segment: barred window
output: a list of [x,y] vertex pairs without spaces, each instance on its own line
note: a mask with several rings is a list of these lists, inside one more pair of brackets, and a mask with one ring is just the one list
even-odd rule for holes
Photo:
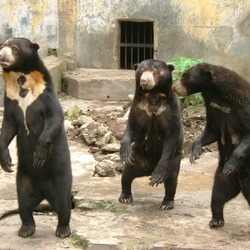
[[147,59],[153,59],[154,53],[154,41],[153,22],[144,22],[124,21],[120,21],[121,36],[120,41],[120,69],[132,69],[133,65]]

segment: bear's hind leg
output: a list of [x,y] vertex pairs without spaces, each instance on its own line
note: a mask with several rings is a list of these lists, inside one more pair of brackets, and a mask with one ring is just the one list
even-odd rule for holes
[[224,219],[223,212],[224,204],[235,197],[240,193],[241,189],[240,184],[236,176],[235,175],[231,176],[228,176],[221,172],[221,170],[217,170],[215,177],[212,194],[211,202],[212,218],[210,222],[209,221],[209,226],[212,228],[220,227],[224,226]]
[[162,202],[161,203],[159,207],[161,209],[166,210],[170,210],[174,208],[174,197],[176,192],[177,182],[177,178],[168,178],[164,181],[165,191],[165,195]]
[[69,199],[63,201],[59,201],[59,199],[54,200],[52,203],[50,199],[49,202],[51,205],[54,211],[57,213],[58,217],[58,223],[55,234],[58,237],[63,239],[70,236],[71,235],[70,224],[69,226],[70,221],[71,211],[71,197],[67,198]]
[[57,180],[55,185],[50,190],[46,190],[46,198],[50,204],[53,210],[57,213],[58,217],[58,223],[57,228],[55,233],[57,237],[62,238],[62,239],[70,236],[71,234],[70,226],[71,208],[71,189],[65,180],[61,180],[59,181]]
[[131,189],[132,183],[135,178],[144,176],[146,175],[145,170],[141,169],[134,165],[132,166],[125,165],[121,180],[122,192],[119,198],[119,202],[122,203],[126,204],[127,203],[131,203],[133,202],[133,198]]
[[17,185],[18,203],[18,207],[19,213],[22,223],[18,233],[20,237],[26,238],[29,237],[35,233],[35,227],[36,227],[33,215],[34,208],[42,201],[43,197],[38,192],[34,193],[35,191],[34,192],[35,187],[33,185],[32,187],[32,182],[29,177],[25,177],[18,174],[17,177]]
[[[58,223],[57,228],[55,233],[57,237],[64,239],[65,238],[70,236],[71,234],[70,225],[69,225],[71,213],[71,205],[66,205],[68,206],[61,207],[56,211],[58,215]],[[69,199],[69,203],[71,204],[71,199]]]
[[159,208],[165,210],[170,210],[174,208],[174,199],[176,192],[177,185],[179,172],[180,168],[181,154],[176,155],[171,161],[169,165],[170,169],[167,179],[164,182],[165,191],[165,195],[163,200],[160,205]]
[[[22,224],[20,228],[18,233],[20,237],[26,238],[34,234],[35,232],[35,227],[36,227],[33,215],[33,211],[36,206],[40,203],[42,199],[37,199],[27,198],[28,195],[26,195],[25,199],[24,198],[17,199],[21,200],[19,202],[19,211],[20,217],[22,221]],[[26,202],[24,201],[25,200],[26,200]]]

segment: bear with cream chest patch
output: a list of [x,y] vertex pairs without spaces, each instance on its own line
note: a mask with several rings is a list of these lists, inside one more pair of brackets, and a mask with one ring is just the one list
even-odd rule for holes
[[18,161],[16,182],[17,190],[19,213],[23,224],[19,230],[19,236],[24,237],[28,237],[34,234],[36,225],[33,216],[33,210],[42,200],[46,199],[58,216],[58,223],[56,231],[56,236],[62,238],[68,237],[70,233],[71,198],[72,178],[70,155],[65,131],[64,130],[64,115],[55,91],[50,74],[44,65],[37,52],[39,45],[30,41],[25,38],[13,38],[0,45],[0,64],[3,69],[3,75],[6,85],[4,103],[4,115],[1,132],[0,141],[0,163],[3,170],[7,172],[12,172],[12,163],[8,148],[11,141],[16,137],[17,141],[17,147]]
[[183,137],[180,104],[176,94],[171,90],[172,82],[172,76],[173,66],[159,60],[148,59],[134,65],[136,86],[134,98],[132,102],[127,125],[121,144],[120,154],[125,166],[121,179],[122,191],[119,200],[122,203],[131,203],[133,199],[131,187],[133,180],[138,177],[147,176],[151,176],[149,185],[154,186],[164,182],[165,191],[165,195],[160,205],[160,208],[169,210],[174,208],[174,199],[176,191],[181,158],[182,157]]

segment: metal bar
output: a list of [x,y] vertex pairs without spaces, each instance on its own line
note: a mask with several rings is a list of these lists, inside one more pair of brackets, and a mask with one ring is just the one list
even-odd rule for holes
[[140,63],[140,51],[138,45],[140,41],[139,39],[140,37],[139,36],[140,32],[139,27],[139,23],[137,23],[137,63]]
[[[130,62],[130,69],[132,67],[133,63],[133,49],[131,46],[130,57],[131,55]],[[130,30],[131,34],[131,41],[133,44],[133,32],[134,22],[131,22],[131,32]]]
[[153,44],[144,44],[130,43],[121,43],[120,46],[123,47],[136,47],[145,48],[143,47],[148,48],[153,48]]
[[153,27],[154,23],[152,21],[150,29],[151,39],[150,40],[152,44],[152,48],[150,48],[150,56],[153,60],[154,56],[153,54],[154,48],[154,38]]
[[[125,59],[124,57],[125,61],[125,69],[127,69],[127,47],[125,47],[125,52],[124,50],[125,54],[124,52],[125,56]],[[125,43],[127,43],[127,22],[124,22],[125,26],[124,29],[125,27]]]
[[[145,47],[146,40],[145,35],[146,37],[145,27],[146,23],[144,23],[143,28],[144,35],[143,33],[144,37],[144,45]],[[145,60],[146,59],[145,54],[145,48],[144,46],[143,52],[143,56],[144,56],[143,60]]]

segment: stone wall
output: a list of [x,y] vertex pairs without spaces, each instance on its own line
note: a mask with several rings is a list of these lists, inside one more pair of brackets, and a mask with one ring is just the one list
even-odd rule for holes
[[136,1],[128,0],[45,0],[41,1],[25,0],[21,1],[12,0],[0,2],[0,41],[13,36],[25,36],[41,45],[40,55],[45,55],[48,48],[57,48],[59,55],[74,57],[80,67],[97,68],[119,68],[119,40],[120,32],[119,20],[149,20],[154,22],[154,58],[169,61],[181,56],[194,57],[204,57],[208,62],[224,65],[237,71],[250,80],[249,66],[250,62],[250,0],[244,0],[154,0],[140,0]]

